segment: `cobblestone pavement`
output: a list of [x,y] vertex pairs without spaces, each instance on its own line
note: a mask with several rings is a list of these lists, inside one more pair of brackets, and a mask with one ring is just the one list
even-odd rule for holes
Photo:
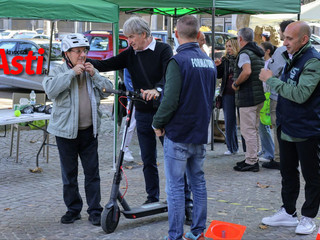
[[[162,239],[167,235],[168,225],[166,213],[133,220],[127,219],[121,214],[119,224],[114,233],[106,234],[101,227],[95,227],[88,222],[85,200],[81,219],[73,224],[64,225],[60,223],[60,218],[66,210],[62,197],[62,188],[60,168],[57,147],[50,147],[50,155],[49,162],[40,154],[40,167],[44,169],[42,173],[32,173],[28,170],[35,168],[35,161],[36,153],[43,135],[37,131],[25,131],[21,133],[19,162],[15,164],[15,155],[9,158],[10,134],[7,130],[7,137],[0,137],[0,239],[10,240],[15,239],[55,240],[69,239]],[[261,169],[258,173],[247,172],[234,172],[233,167],[236,162],[244,159],[244,155],[241,151],[238,155],[226,156],[222,155],[227,147],[222,143],[215,143],[213,152],[208,144],[207,149],[207,159],[205,163],[205,170],[208,194],[208,208],[207,227],[212,219],[244,225],[247,227],[242,239],[249,240],[299,239],[310,240],[316,238],[316,233],[309,236],[299,236],[294,233],[295,227],[270,227],[260,230],[259,225],[262,218],[274,213],[281,206],[280,189],[280,173],[276,170]],[[105,205],[108,201],[114,172],[112,166],[113,123],[110,115],[111,104],[106,101],[103,105],[104,115],[102,126],[102,133],[99,137],[100,171],[102,195],[102,204]],[[126,198],[131,207],[141,205],[146,199],[139,148],[136,136],[134,136],[131,149],[135,158],[135,163],[125,163],[125,170],[129,183],[129,187]],[[161,185],[161,202],[166,199],[163,161],[163,149],[158,141],[158,156]],[[83,174],[80,166],[79,181],[81,194],[84,199]],[[297,205],[299,214],[303,199],[303,184]],[[50,141],[55,142],[54,137],[50,135]],[[125,181],[123,181],[121,188],[125,188]],[[316,221],[318,227],[320,217]],[[185,232],[190,228],[186,225]],[[4,134],[3,130],[0,135]]]

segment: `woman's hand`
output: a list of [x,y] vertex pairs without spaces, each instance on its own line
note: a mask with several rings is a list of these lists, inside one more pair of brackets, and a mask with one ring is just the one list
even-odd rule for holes
[[214,60],[216,66],[219,66],[221,63],[222,62],[221,59],[217,58]]

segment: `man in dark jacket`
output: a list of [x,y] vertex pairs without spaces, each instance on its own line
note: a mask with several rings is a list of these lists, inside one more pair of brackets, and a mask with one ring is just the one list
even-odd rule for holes
[[156,137],[151,125],[155,113],[159,103],[153,99],[160,96],[164,85],[164,81],[163,77],[168,60],[173,56],[171,47],[167,44],[157,41],[151,36],[149,27],[146,21],[139,17],[131,17],[123,24],[123,32],[128,38],[130,47],[116,56],[105,60],[90,60],[94,67],[101,72],[116,70],[127,68],[132,78],[132,82],[134,90],[141,91],[145,100],[147,100],[147,104],[140,102],[135,102],[135,113],[137,132],[141,153],[141,157],[144,164],[143,170],[145,181],[146,191],[148,195],[145,203],[158,202],[160,193],[159,186],[159,178],[156,157]]
[[[304,22],[299,21],[291,23],[287,26],[284,32],[284,45],[287,49],[282,55],[286,62],[281,78],[272,77],[272,72],[269,70],[261,70],[260,79],[265,82],[274,90],[278,93],[277,114],[277,133],[280,150],[280,170],[282,178],[282,188],[281,193],[283,204],[281,208],[275,215],[263,218],[262,223],[273,226],[297,226],[295,232],[298,234],[311,234],[316,228],[314,221],[319,209],[320,199],[320,168],[319,164],[320,160],[320,55],[310,44],[311,28]],[[305,181],[305,201],[301,210],[302,218],[298,221],[296,210],[296,202],[298,198],[300,189],[299,168],[299,161],[301,166],[301,170]]]
[[[151,36],[148,24],[145,20],[139,17],[131,17],[123,24],[123,32],[128,38],[130,46],[128,49],[116,56],[103,61],[95,60],[90,60],[95,67],[101,71],[119,70],[125,68],[127,68],[131,76],[132,84],[135,91],[142,91],[144,100],[147,100],[147,104],[139,102],[135,102],[135,113],[137,133],[141,152],[141,157],[144,164],[143,170],[145,181],[146,191],[148,195],[145,204],[159,201],[159,196],[160,192],[159,185],[159,180],[156,157],[156,137],[152,127],[152,121],[159,104],[159,100],[154,101],[154,97],[159,97],[164,86],[164,74],[168,61],[173,55],[171,47],[167,44],[157,41]],[[186,207],[185,211],[186,217],[186,224],[190,225],[192,221],[192,201],[189,188],[186,182]],[[159,141],[163,142],[162,136]]]
[[[206,227],[207,199],[206,184],[204,176],[203,166],[205,158],[205,144],[207,143],[208,127],[212,110],[215,89],[216,77],[216,68],[214,63],[206,54],[201,51],[197,42],[197,37],[199,34],[199,28],[197,19],[193,16],[185,16],[178,20],[175,34],[180,45],[177,49],[177,54],[169,61],[165,76],[166,80],[164,97],[156,114],[153,121],[153,126],[157,136],[163,136],[165,133],[164,144],[164,156],[166,180],[166,189],[168,206],[169,226],[169,235],[168,239],[172,240],[191,239],[204,239],[204,231]],[[185,208],[184,177],[186,171],[188,179],[193,195],[194,201],[193,223],[191,226],[191,232],[186,233],[183,237],[183,221]]]
[[250,171],[257,172],[259,171],[258,154],[259,145],[258,128],[260,121],[260,111],[263,105],[265,99],[263,87],[262,83],[259,79],[259,72],[264,66],[264,62],[263,58],[264,54],[263,50],[253,41],[254,34],[252,28],[241,28],[238,33],[238,40],[240,48],[236,62],[236,68],[234,78],[235,80],[232,87],[235,91],[236,106],[239,107],[240,117],[240,127],[241,133],[245,140],[246,144],[246,149],[245,160],[238,162],[234,168],[237,171]]

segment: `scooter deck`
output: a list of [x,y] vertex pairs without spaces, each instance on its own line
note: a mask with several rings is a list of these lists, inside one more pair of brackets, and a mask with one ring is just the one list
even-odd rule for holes
[[124,215],[126,218],[133,219],[143,217],[160,213],[163,213],[168,211],[167,204],[163,203],[155,202],[157,203],[151,203],[143,205],[139,207],[133,208],[132,209],[128,211],[124,210],[121,211]]

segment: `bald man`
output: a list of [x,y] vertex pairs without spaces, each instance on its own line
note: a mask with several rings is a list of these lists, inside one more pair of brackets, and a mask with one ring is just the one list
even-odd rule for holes
[[[299,21],[291,23],[287,26],[284,32],[284,45],[287,49],[282,55],[286,62],[280,79],[272,76],[272,72],[269,70],[262,69],[259,77],[261,81],[265,82],[279,94],[277,109],[277,133],[280,150],[280,168],[282,179],[282,188],[281,193],[283,204],[280,210],[272,216],[263,218],[262,223],[272,226],[297,226],[295,230],[296,234],[311,234],[316,228],[314,221],[319,209],[320,199],[320,94],[320,55],[311,45],[310,41],[311,29],[305,22]],[[305,199],[301,211],[302,216],[299,222],[296,211],[296,203],[299,193],[300,188],[299,171],[299,163],[305,182]]]

